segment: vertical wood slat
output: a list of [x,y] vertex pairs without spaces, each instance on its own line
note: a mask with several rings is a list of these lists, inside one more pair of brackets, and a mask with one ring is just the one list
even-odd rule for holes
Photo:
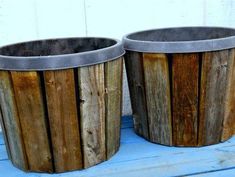
[[0,124],[2,132],[1,132],[3,135],[4,140],[7,153],[8,157],[8,159],[12,160],[11,155],[9,143],[7,136],[7,132],[5,126],[4,120],[3,119],[2,112],[0,109]]
[[48,71],[44,71],[44,79],[46,91],[47,102],[49,119],[53,151],[55,171],[60,172],[71,170],[80,169],[83,167],[81,149],[78,116],[76,98],[75,87],[74,72],[72,68],[68,70]]
[[10,147],[7,135],[7,133],[3,117],[2,110],[0,110],[0,124],[2,133],[1,131],[0,133],[4,134],[3,135],[4,141],[8,157],[8,159],[12,161],[12,157],[11,157],[12,155],[11,154]]
[[14,89],[13,91],[10,73],[7,71],[0,71],[0,97],[2,116],[4,124],[5,131],[6,138],[8,142],[11,159],[13,163],[14,164],[19,168],[24,170],[28,170],[28,166],[26,154],[25,153],[24,144],[21,131],[21,127],[18,114],[17,107],[15,100]]
[[227,86],[226,92],[225,109],[223,125],[223,128],[221,140],[224,141],[231,137],[231,136],[235,135],[235,49],[231,49],[229,52],[227,78],[227,82],[226,86]]
[[221,137],[222,125],[224,114],[225,95],[226,87],[227,62],[228,54],[228,49],[223,51],[209,52],[204,53],[202,59],[202,72],[201,79],[200,112],[199,135],[199,145],[208,145],[212,144],[219,143]]
[[197,146],[198,112],[198,90],[199,68],[199,54],[173,54],[172,67],[172,80],[173,110],[173,141],[174,145],[181,146]]
[[116,60],[105,63],[105,94],[106,92],[105,99],[105,109],[106,115],[105,113],[106,123],[106,151],[107,159],[109,159],[118,150],[120,142],[120,122],[122,110],[122,81],[123,59],[121,58]]
[[145,84],[146,98],[148,114],[149,128],[149,137],[152,142],[160,143],[167,145],[172,145],[172,132],[171,117],[170,84],[169,80],[168,59],[165,54],[143,54],[143,58],[144,74]]
[[132,106],[134,123],[135,132],[139,135],[142,136],[147,139],[149,138],[148,118],[147,113],[146,103],[145,92],[144,83],[143,62],[143,58],[142,53],[134,52],[128,52],[127,50],[125,57],[126,69],[128,81],[130,92]]
[[105,92],[104,83],[104,64],[97,64],[99,65],[90,66],[86,67],[78,68],[78,78],[80,101],[81,131],[82,136],[83,150],[84,167],[86,168],[99,163],[106,160],[105,137],[105,101],[104,96]]
[[13,86],[15,94],[16,102],[17,106],[23,134],[27,157],[28,159],[29,169],[33,171],[46,171],[50,172],[53,171],[51,154],[48,139],[47,128],[45,118],[45,113],[43,99],[41,91],[41,87],[40,78],[37,72],[20,72],[12,71],[11,73]]

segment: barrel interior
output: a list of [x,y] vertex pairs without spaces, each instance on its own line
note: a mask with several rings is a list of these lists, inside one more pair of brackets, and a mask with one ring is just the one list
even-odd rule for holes
[[209,40],[224,38],[230,37],[235,35],[235,31],[234,29],[210,27],[184,27],[180,28],[169,28],[153,30],[146,31],[134,33],[127,36],[127,39],[140,41],[165,42],[173,42],[188,41]]
[[57,55],[72,54],[91,51],[105,48],[110,47],[116,44],[118,42],[116,41],[111,39],[103,38],[69,38],[65,39],[59,39],[43,40],[28,42],[21,43],[0,48],[0,55],[9,56],[27,57],[28,56],[46,56]]
[[234,80],[235,74],[235,49],[228,49],[228,50],[194,53],[173,53],[169,54],[159,53],[147,53],[128,51],[125,57],[133,113],[135,132],[139,135],[152,142],[172,146],[187,146],[191,147],[200,146],[204,146],[218,143],[226,140],[235,134],[235,96],[234,92],[235,88]]

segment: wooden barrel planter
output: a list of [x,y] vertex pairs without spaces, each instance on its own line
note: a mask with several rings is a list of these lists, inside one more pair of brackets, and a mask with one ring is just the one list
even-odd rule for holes
[[125,60],[132,104],[135,132],[139,135],[152,142],[170,146],[202,146],[215,144],[226,140],[235,134],[235,29],[215,27],[182,27],[180,28],[172,28],[158,29],[138,32],[127,35],[123,38],[124,47],[127,51],[125,56]]
[[62,172],[90,167],[95,165],[108,159],[118,151],[120,143],[120,123],[122,99],[122,71],[124,50],[120,41],[104,38],[66,38],[62,39],[53,39],[28,42],[11,45],[0,48],[0,91],[1,123],[3,130],[9,158],[15,166],[25,171],[46,172]]

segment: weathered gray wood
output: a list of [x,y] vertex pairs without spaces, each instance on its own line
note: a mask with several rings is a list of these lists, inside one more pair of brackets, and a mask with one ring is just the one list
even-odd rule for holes
[[172,67],[172,83],[173,119],[173,144],[177,146],[197,146],[198,114],[198,91],[199,69],[199,54],[173,54]]
[[[7,136],[7,132],[5,126],[5,125],[2,114],[2,110],[0,108],[0,124],[2,132],[1,131],[0,133],[4,134],[3,135],[4,140],[5,144],[8,157],[8,159],[12,160],[11,155],[9,143]],[[1,106],[1,102],[0,104]]]
[[172,145],[172,135],[171,112],[170,89],[169,76],[168,59],[165,54],[143,54],[143,61],[144,71],[145,85],[146,99],[148,114],[149,131],[149,135],[150,141],[162,144],[168,145]]
[[84,167],[86,168],[94,165],[106,160],[105,139],[105,101],[104,97],[105,93],[104,82],[104,64],[97,65],[86,67],[78,68],[78,73],[80,104],[80,109],[81,131],[83,146],[83,151]]
[[41,171],[46,172],[44,171],[52,172],[53,170],[52,163],[52,159],[49,145],[48,138],[44,106],[41,88],[40,78],[38,72],[20,72],[12,71],[11,73],[13,86],[15,95],[16,103],[21,124],[22,131],[28,162],[29,166],[29,170],[36,171]]
[[116,60],[105,63],[105,94],[106,92],[105,99],[105,109],[106,115],[105,113],[106,123],[106,148],[107,160],[117,152],[120,144],[120,122],[122,110],[122,79],[123,59],[121,58]]
[[83,166],[81,150],[80,136],[79,127],[77,107],[76,98],[75,87],[74,72],[72,68],[67,70],[49,71],[44,71],[44,77],[46,92],[47,103],[51,135],[54,161],[55,171],[60,172],[78,169],[81,169]]
[[20,123],[16,104],[15,99],[14,91],[12,87],[11,77],[8,71],[0,71],[0,101],[2,113],[4,124],[5,130],[7,137],[12,163],[21,169],[26,170],[28,169],[28,165],[26,156],[25,151],[24,144],[21,132],[21,127]]
[[231,49],[229,52],[228,59],[227,82],[225,86],[226,86],[226,92],[225,105],[225,109],[223,125],[222,137],[221,140],[224,141],[231,137],[231,136],[235,135],[235,49]]
[[200,114],[199,133],[199,137],[198,141],[199,145],[208,145],[217,143],[220,141],[221,137],[222,126],[224,115],[226,85],[227,65],[227,61],[229,54],[228,49],[223,51],[209,52],[203,53],[202,62],[201,86],[200,97]]
[[125,57],[126,70],[127,74],[129,88],[130,90],[130,94],[132,106],[134,125],[135,132],[139,135],[144,137],[147,139],[149,138],[148,121],[145,92],[144,83],[143,62],[143,58],[142,53],[134,52],[127,51]]

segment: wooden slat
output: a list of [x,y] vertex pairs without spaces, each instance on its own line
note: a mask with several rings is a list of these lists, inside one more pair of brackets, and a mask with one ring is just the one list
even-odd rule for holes
[[21,124],[23,134],[27,157],[29,165],[29,169],[33,171],[53,171],[51,159],[52,159],[49,146],[48,137],[45,119],[45,113],[40,85],[40,79],[38,73],[34,72],[19,72],[13,71],[15,72],[11,72],[16,101],[17,106]]
[[[1,125],[0,129],[1,127],[0,133],[4,134],[3,135],[3,137],[5,144],[8,157],[8,159],[12,160],[11,155],[9,143],[7,136],[7,133],[4,121],[2,114],[2,110],[0,108],[0,127]],[[0,104],[1,106],[1,102]]]
[[169,74],[168,61],[168,57],[164,54],[144,54],[143,57],[144,74],[145,82],[146,100],[147,104],[148,116],[149,130],[150,140],[154,142],[166,145],[171,145],[172,143],[171,109],[170,92]]
[[104,64],[94,65],[95,66],[83,67],[78,69],[79,93],[81,104],[80,102],[81,130],[83,146],[83,151],[84,167],[86,168],[99,163],[106,159],[105,140],[105,101],[104,96],[105,92],[104,83]]
[[83,165],[82,160],[81,150],[80,137],[78,117],[75,88],[74,71],[71,69],[67,70],[49,71],[44,71],[44,77],[46,92],[47,103],[51,135],[55,168],[55,172],[61,172],[70,170],[81,169]]
[[11,155],[11,153],[8,139],[7,138],[7,133],[5,125],[2,114],[2,110],[0,110],[0,124],[3,135],[4,140],[7,152],[8,158],[8,159],[12,160]]
[[172,82],[173,86],[172,90],[173,102],[173,144],[179,146],[197,146],[197,133],[198,125],[197,127],[198,119],[198,90],[199,68],[199,54],[174,54],[172,62]]
[[231,136],[235,135],[235,49],[231,49],[229,52],[227,78],[226,88],[225,109],[223,125],[222,137],[222,141],[224,141],[231,137]]
[[207,52],[203,54],[202,61],[201,87],[200,96],[200,112],[199,135],[199,145],[208,145],[220,142],[221,137],[222,125],[224,114],[225,95],[226,89],[226,78],[227,68],[228,50],[223,51],[213,52]]
[[6,138],[9,145],[9,149],[12,162],[19,168],[24,170],[28,170],[28,165],[24,147],[24,143],[22,138],[21,127],[18,114],[17,107],[16,105],[14,92],[12,86],[11,77],[8,71],[0,71],[0,100],[1,108],[3,119],[5,132],[7,137]]
[[116,60],[105,63],[105,94],[106,92],[105,99],[105,109],[106,115],[105,113],[106,121],[106,154],[108,159],[118,150],[120,143],[120,122],[122,110],[122,79],[123,59],[121,58]]
[[144,137],[148,139],[149,138],[148,121],[145,93],[144,83],[143,62],[143,58],[142,53],[134,52],[127,51],[125,57],[126,70],[127,74],[129,89],[130,89],[130,93],[132,108],[133,113],[134,125],[135,132],[139,135]]

